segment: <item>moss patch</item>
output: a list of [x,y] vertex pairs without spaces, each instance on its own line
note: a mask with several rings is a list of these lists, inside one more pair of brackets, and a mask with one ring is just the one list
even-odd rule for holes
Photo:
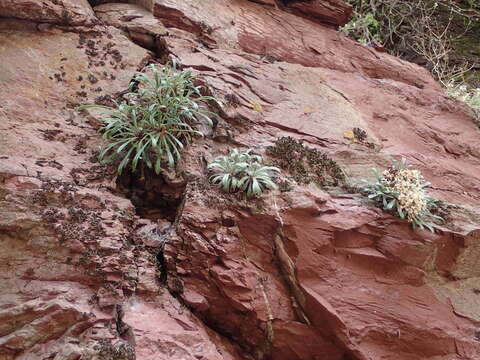
[[308,184],[313,182],[320,186],[337,186],[345,183],[345,176],[342,170],[336,161],[332,159],[325,153],[316,149],[306,147],[299,141],[291,137],[282,137],[277,140],[274,145],[267,148],[267,154],[274,159],[273,164],[289,172],[292,178],[299,184]]

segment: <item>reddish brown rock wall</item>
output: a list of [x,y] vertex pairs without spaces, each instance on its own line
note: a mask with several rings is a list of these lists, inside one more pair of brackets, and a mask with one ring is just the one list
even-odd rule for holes
[[[203,1],[155,0],[155,4],[142,1],[169,30],[143,12],[141,18],[105,17],[106,24],[98,23],[87,3],[51,2],[0,2],[0,28],[0,270],[0,359],[216,359],[443,360],[478,359],[480,352],[478,329],[478,241],[480,190],[480,154],[476,146],[480,134],[463,105],[447,97],[424,69],[344,39],[331,26],[344,24],[351,10],[341,2]],[[226,100],[214,132],[188,147],[179,168],[185,179],[154,178],[158,190],[181,197],[175,222],[164,217],[157,222],[139,218],[138,199],[126,200],[124,185],[116,186],[114,169],[97,164],[94,157],[101,144],[98,113],[79,113],[73,110],[79,104],[107,101],[127,89],[133,73],[158,56],[173,56],[181,66],[199,71],[215,96]],[[363,197],[340,188],[320,189],[314,185],[296,186],[292,192],[271,192],[264,199],[250,201],[221,194],[206,183],[205,162],[233,147],[250,147],[261,154],[281,136],[292,136],[326,152],[341,165],[351,186],[370,176],[369,168],[387,166],[393,157],[405,156],[434,183],[433,193],[440,198],[458,205],[440,233],[413,232],[407,224],[372,207]],[[343,135],[354,127],[364,128],[373,147],[352,143]],[[156,55],[131,42],[132,31],[155,45]],[[122,5],[123,14],[131,14],[128,5]]]
[[64,25],[90,25],[96,20],[93,12],[87,0],[49,0],[45,1],[25,0],[0,0],[0,17],[8,17],[45,23],[52,23]]

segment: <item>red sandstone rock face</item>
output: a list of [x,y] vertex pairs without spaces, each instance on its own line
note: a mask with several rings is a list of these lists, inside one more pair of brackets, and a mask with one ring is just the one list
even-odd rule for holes
[[92,23],[95,19],[94,14],[87,0],[49,0],[45,1],[27,0],[0,0],[0,17],[8,17],[44,23],[50,23],[70,25],[87,25]]
[[[471,297],[472,288],[456,291],[456,297],[445,297],[446,279],[441,279],[456,267],[451,260],[462,250],[463,240],[450,234],[436,235],[414,233],[406,226],[393,219],[387,219],[378,212],[365,210],[357,200],[326,197],[315,191],[276,197],[268,205],[277,212],[258,215],[246,209],[233,215],[229,209],[218,215],[195,215],[207,206],[201,196],[192,200],[192,206],[184,208],[183,223],[179,230],[180,238],[168,245],[167,257],[184,285],[183,300],[212,326],[232,335],[240,342],[256,350],[261,359],[263,352],[271,351],[271,359],[305,359],[324,356],[329,359],[351,358],[356,359],[475,359],[480,353],[476,337],[476,322],[457,315],[462,300]],[[234,226],[225,227],[221,221],[226,215]],[[192,294],[203,301],[191,301]]]
[[153,16],[151,12],[140,5],[134,4],[108,3],[95,7],[95,12],[98,17],[107,24],[121,29],[126,31],[131,39],[143,47],[154,50],[158,47],[158,37],[166,35],[167,31],[161,22]]
[[338,26],[343,26],[348,22],[353,11],[352,7],[340,0],[332,0],[324,1],[312,0],[310,1],[286,1],[286,9],[288,10],[292,9],[294,14],[305,17],[305,18],[320,22],[322,24],[330,24]]
[[206,328],[184,309],[167,291],[159,296],[158,272],[155,255],[136,247],[131,241],[135,228],[134,208],[129,200],[112,194],[112,172],[92,161],[100,144],[95,119],[88,120],[74,111],[75,106],[100,100],[125,90],[135,71],[143,66],[151,56],[149,52],[135,45],[114,27],[90,28],[91,32],[78,32],[68,28],[43,27],[39,33],[36,26],[14,20],[0,19],[1,86],[2,106],[0,110],[1,135],[0,150],[0,359],[133,359],[135,351],[138,359],[197,359],[202,356],[213,359],[241,359],[230,344]]
[[[343,24],[352,10],[339,1],[310,2],[157,0],[139,2],[167,26],[169,33],[146,13],[131,5],[101,5],[96,12],[107,24],[87,27],[61,27],[0,18],[0,127],[0,359],[231,359],[428,360],[476,359],[480,358],[478,288],[480,155],[476,146],[480,135],[464,106],[446,97],[424,69],[351,42],[330,27]],[[176,216],[162,215],[153,221],[139,217],[168,210],[163,207],[144,209],[130,182],[124,178],[116,186],[114,169],[100,165],[93,160],[100,145],[98,113],[81,114],[73,110],[80,103],[103,102],[127,89],[133,74],[156,55],[130,42],[128,35],[141,44],[147,34],[159,56],[173,56],[183,67],[196,69],[218,98],[230,99],[219,110],[218,127],[206,138],[195,142],[186,150],[180,169],[186,174],[183,180],[164,174],[148,184],[171,197],[182,197]],[[233,147],[251,147],[260,154],[280,136],[292,136],[326,152],[340,163],[352,185],[369,176],[369,168],[386,166],[392,157],[405,156],[434,183],[434,195],[463,207],[455,209],[448,225],[437,234],[412,231],[408,224],[379,211],[359,195],[336,189],[322,190],[313,185],[295,187],[292,192],[271,192],[263,199],[249,201],[221,194],[205,183],[205,162]],[[0,1],[0,14],[34,21],[73,25],[88,24],[93,13],[87,3],[45,2],[25,5]],[[374,148],[352,143],[342,135],[356,126],[365,130]],[[71,10],[73,22],[66,22],[49,8]]]

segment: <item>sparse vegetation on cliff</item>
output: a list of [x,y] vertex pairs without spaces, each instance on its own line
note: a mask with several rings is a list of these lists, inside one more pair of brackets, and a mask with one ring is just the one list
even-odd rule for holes
[[210,177],[210,181],[214,184],[219,186],[223,191],[231,193],[239,191],[244,191],[249,199],[260,195],[268,189],[272,190],[277,189],[277,185],[272,181],[279,171],[276,167],[263,165],[263,161],[262,157],[251,153],[251,149],[242,152],[237,149],[231,149],[229,155],[217,157],[208,167],[217,173]]
[[216,101],[213,97],[202,95],[202,86],[195,86],[195,75],[189,70],[178,72],[175,65],[161,68],[153,64],[148,67],[148,73],[136,73],[134,85],[139,88],[125,95],[126,100],[114,107],[95,105],[88,105],[79,108],[99,107],[108,111],[108,115],[102,119],[104,125],[103,130],[103,137],[107,142],[99,154],[100,161],[104,163],[119,161],[118,168],[119,173],[127,168],[134,171],[140,163],[154,169],[157,175],[165,164],[172,168],[180,160],[182,149],[196,136],[203,136],[202,132],[198,130],[198,125],[202,122],[212,126],[211,113],[206,108],[205,102]]
[[267,154],[274,158],[273,164],[288,171],[294,180],[299,184],[308,184],[313,182],[320,186],[336,186],[345,181],[345,176],[342,170],[336,161],[332,159],[326,154],[318,150],[304,146],[302,142],[290,137],[282,137],[277,140],[274,145],[267,148]]
[[[361,43],[368,44],[375,40],[381,43],[392,54],[424,66],[439,80],[443,82],[449,81],[452,77],[467,72],[476,62],[476,50],[480,28],[480,6],[478,1],[468,0],[461,1],[439,0],[413,0],[409,1],[399,0],[347,0],[354,8],[354,15],[351,21],[340,30]],[[475,76],[472,72],[472,84],[477,87]]]
[[455,82],[450,82],[446,84],[445,89],[447,94],[452,97],[458,100],[465,102],[472,110],[475,121],[478,127],[480,127],[480,88],[469,89],[467,85],[463,84],[455,84]]
[[384,210],[410,222],[414,228],[427,229],[434,232],[433,220],[442,221],[441,217],[432,213],[436,208],[439,201],[431,197],[426,190],[431,184],[425,181],[419,170],[411,169],[404,158],[402,160],[394,164],[380,174],[375,168],[374,171],[376,177],[376,181],[367,185],[365,190],[369,198],[377,202],[377,205]]

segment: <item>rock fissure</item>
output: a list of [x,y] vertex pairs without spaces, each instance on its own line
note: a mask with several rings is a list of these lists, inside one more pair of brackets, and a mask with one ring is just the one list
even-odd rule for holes
[[[383,53],[378,53],[345,39],[332,28],[346,23],[351,9],[341,1],[213,1],[175,0],[131,1],[137,4],[61,0],[36,2],[7,0],[0,3],[0,88],[1,104],[0,163],[0,308],[0,355],[1,359],[172,360],[266,360],[349,359],[442,360],[479,359],[476,230],[478,226],[479,158],[470,145],[478,142],[478,132],[462,106],[445,97],[441,89],[424,70]],[[369,206],[357,196],[336,196],[312,184],[271,192],[260,200],[248,201],[209,186],[204,165],[234,146],[263,154],[278,138],[289,137],[326,147],[355,186],[372,168],[388,166],[392,158],[408,157],[434,184],[434,196],[465,208],[454,208],[445,229],[434,234],[412,231],[408,224]],[[229,103],[220,107],[212,134],[185,147],[179,169],[185,177],[165,171],[158,177],[147,172],[116,176],[113,168],[101,165],[94,159],[102,141],[96,130],[101,125],[99,113],[77,114],[72,109],[84,103],[120,101],[136,70],[142,70],[148,61],[166,63],[168,55],[207,79],[211,92]],[[362,129],[376,148],[373,152],[343,136],[354,128]]]
[[259,356],[256,356],[261,359],[265,356],[263,354],[270,354],[271,352],[271,348],[273,344],[275,334],[272,323],[274,319],[274,315],[273,315],[269,299],[267,294],[263,282],[265,281],[259,276],[257,280],[258,282],[258,286],[260,287],[267,311],[267,317],[265,333],[265,341],[263,345],[261,351],[264,353]]
[[311,322],[305,312],[305,298],[296,278],[295,264],[286,252],[283,242],[283,233],[281,229],[277,229],[277,231],[274,235],[275,255],[285,282],[290,291],[295,303],[294,308],[299,321],[307,325],[311,325]]

